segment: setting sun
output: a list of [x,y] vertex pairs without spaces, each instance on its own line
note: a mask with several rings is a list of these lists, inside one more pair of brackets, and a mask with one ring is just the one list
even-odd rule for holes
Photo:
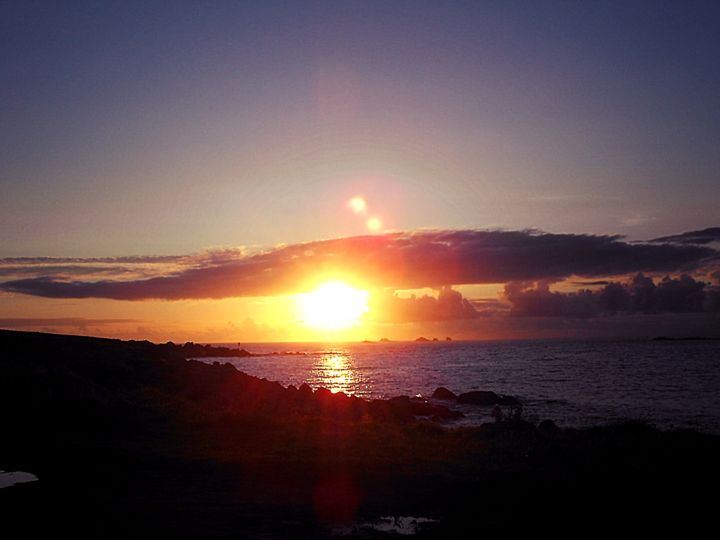
[[358,323],[362,315],[368,311],[368,292],[350,286],[342,282],[335,281],[324,284],[312,291],[298,296],[298,303],[301,319],[307,325],[316,329],[329,330],[340,330],[352,327]]

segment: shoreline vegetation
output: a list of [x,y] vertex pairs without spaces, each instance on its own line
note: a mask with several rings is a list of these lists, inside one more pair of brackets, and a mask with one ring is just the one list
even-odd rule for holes
[[2,522],[29,537],[67,533],[74,538],[127,538],[153,535],[164,538],[383,538],[398,536],[398,531],[374,529],[366,524],[380,521],[406,523],[411,515],[419,523],[415,538],[464,538],[489,532],[542,531],[666,531],[671,527],[687,532],[714,525],[715,500],[711,493],[720,478],[720,436],[689,430],[662,431],[634,422],[583,429],[558,428],[550,419],[536,424],[523,420],[521,412],[474,428],[447,425],[458,413],[452,409],[453,402],[518,406],[516,398],[479,391],[459,395],[440,387],[431,402],[404,397],[370,401],[303,385],[297,388],[253,377],[222,363],[207,364],[187,358],[238,354],[239,350],[191,344],[179,345],[0,330],[0,402],[3,442],[0,446],[0,470],[32,472],[40,480],[0,489]]

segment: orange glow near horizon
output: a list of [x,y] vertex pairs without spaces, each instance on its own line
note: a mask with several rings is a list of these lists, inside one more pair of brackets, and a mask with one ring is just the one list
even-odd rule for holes
[[340,281],[331,281],[320,286],[311,292],[298,295],[297,300],[301,320],[308,326],[315,329],[333,331],[347,329],[357,325],[362,317],[368,310],[368,302],[369,292],[357,289]]

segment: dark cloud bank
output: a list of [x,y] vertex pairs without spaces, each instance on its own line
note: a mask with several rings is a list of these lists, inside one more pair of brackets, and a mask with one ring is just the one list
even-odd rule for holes
[[[355,277],[362,283],[370,281],[373,286],[400,289],[483,283],[552,282],[575,276],[586,280],[639,273],[670,273],[691,272],[711,263],[717,264],[719,252],[710,247],[693,243],[629,243],[620,237],[578,234],[552,234],[535,231],[432,230],[334,239],[280,247],[266,252],[249,256],[237,251],[200,257],[188,257],[188,266],[183,270],[146,279],[85,281],[59,279],[43,272],[43,266],[35,259],[36,277],[8,281],[0,285],[3,291],[53,298],[101,298],[125,300],[165,299],[172,300],[274,295],[299,292],[309,276],[340,274],[349,280]],[[464,313],[470,313],[461,301],[459,309]],[[451,309],[458,310],[456,298]],[[527,286],[519,291],[530,294]]]
[[507,284],[505,288],[505,297],[512,304],[511,314],[518,316],[547,316],[590,317],[604,314],[627,313],[642,313],[646,314],[671,313],[720,312],[720,289],[686,275],[677,278],[665,277],[657,282],[642,274],[637,274],[628,282],[611,282],[597,290],[581,290],[575,293],[550,292],[548,282],[537,282],[532,284],[515,282]]
[[515,317],[547,317],[586,318],[610,315],[702,313],[720,313],[720,288],[685,275],[675,278],[667,276],[655,280],[643,274],[637,274],[627,281],[602,282],[603,287],[595,289],[581,289],[576,292],[559,292],[551,290],[551,283],[547,281],[506,283],[502,299],[466,299],[458,292],[449,287],[439,289],[437,297],[428,295],[401,298],[391,294],[377,301],[376,318],[384,322],[434,322],[464,319],[484,318],[508,315]]

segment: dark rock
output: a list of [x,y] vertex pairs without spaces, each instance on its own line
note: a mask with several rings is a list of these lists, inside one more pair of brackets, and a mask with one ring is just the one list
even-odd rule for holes
[[513,396],[501,395],[500,398],[500,405],[512,406],[516,407],[522,405],[520,401],[520,400]]
[[233,349],[225,347],[216,347],[209,345],[202,345],[191,342],[186,342],[183,346],[176,345],[171,341],[159,346],[168,352],[175,354],[180,354],[187,358],[198,357],[249,357],[254,356],[252,353],[242,348],[237,349]]
[[543,435],[552,436],[557,434],[561,431],[559,427],[555,424],[555,422],[549,419],[545,419],[538,425],[538,429]]
[[410,402],[410,397],[405,395],[401,396],[397,396],[389,399],[388,402],[392,407],[404,407],[409,406]]
[[511,406],[521,404],[517,398],[510,396],[502,396],[490,391],[470,391],[472,392],[463,393],[458,396],[458,403],[486,406],[501,405]]
[[435,389],[432,395],[432,399],[447,400],[453,400],[457,399],[457,395],[448,389],[444,387],[439,387]]
[[411,401],[411,411],[414,416],[425,416],[433,418],[438,418],[444,420],[452,420],[464,417],[464,415],[458,411],[456,411],[442,405],[438,405],[422,402]]
[[315,396],[320,399],[329,399],[332,397],[332,393],[330,390],[321,387],[315,390]]
[[453,420],[463,417],[462,413],[452,410],[445,406],[432,404],[421,398],[411,398],[408,396],[397,396],[385,401],[385,411],[379,400],[374,401],[375,410],[386,419],[403,420],[410,420],[415,417],[419,416],[426,417],[434,417],[444,420]]
[[414,341],[419,342],[426,342],[431,341],[423,336],[420,336]]
[[369,412],[375,419],[385,421],[399,421],[404,422],[411,421],[414,417],[411,408],[410,398],[407,396],[399,396],[386,400],[373,400],[369,406]]

